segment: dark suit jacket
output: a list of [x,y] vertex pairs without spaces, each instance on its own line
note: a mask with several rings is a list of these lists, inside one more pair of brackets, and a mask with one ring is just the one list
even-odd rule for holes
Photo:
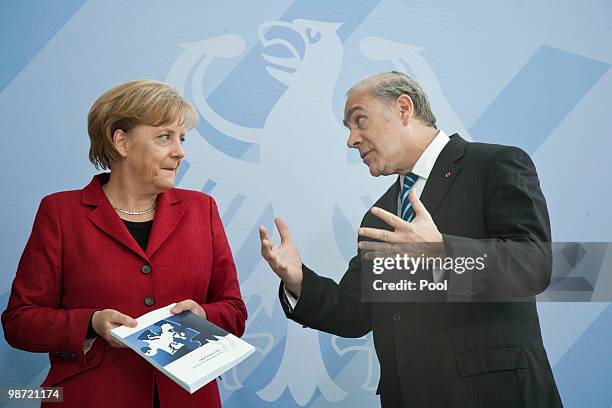
[[[379,390],[383,407],[472,408],[509,407],[549,408],[562,406],[542,341],[535,302],[479,302],[473,301],[509,295],[530,298],[548,287],[551,272],[549,219],[545,200],[541,192],[535,168],[528,155],[518,148],[469,142],[454,134],[439,156],[422,193],[421,199],[443,236],[447,253],[452,254],[460,247],[473,246],[477,251],[483,244],[489,252],[489,263],[496,267],[496,276],[465,273],[461,276],[449,271],[449,296],[465,296],[473,302],[440,302],[368,303],[361,300],[361,262],[359,254],[352,259],[339,285],[303,266],[304,276],[301,295],[294,311],[281,301],[288,317],[303,325],[344,337],[359,337],[373,330],[374,342],[381,367]],[[400,187],[397,181],[375,204],[395,214]],[[391,229],[368,211],[363,219],[361,226]]]
[[[45,197],[41,202],[30,237],[20,261],[7,308],[2,317],[5,339],[13,346],[27,351],[49,353],[51,368],[42,385],[63,387],[64,407],[151,407],[153,403],[153,386],[156,381],[162,406],[198,407],[219,407],[220,403],[216,382],[211,382],[191,395],[131,350],[111,347],[102,338],[97,338],[88,354],[83,354],[83,345],[91,315],[97,310],[111,308],[134,317],[174,302],[191,298],[202,305],[210,321],[240,337],[245,327],[246,309],[241,297],[233,259],[215,203],[211,197],[198,192],[173,188],[158,195],[156,212],[146,251],[142,250],[113,209],[100,186],[108,179],[107,173],[96,176],[83,190],[61,192]],[[147,297],[153,297],[154,303],[150,305],[144,302]]]

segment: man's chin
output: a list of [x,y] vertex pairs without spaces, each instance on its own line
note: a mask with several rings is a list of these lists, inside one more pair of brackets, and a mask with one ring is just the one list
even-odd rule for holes
[[370,173],[373,177],[377,177],[381,176],[388,175],[388,174],[384,172],[384,170],[379,169],[373,166],[369,166],[368,168]]

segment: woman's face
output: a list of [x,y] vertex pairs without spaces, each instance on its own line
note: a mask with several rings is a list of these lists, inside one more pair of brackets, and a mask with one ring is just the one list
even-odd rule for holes
[[130,131],[125,140],[126,154],[124,164],[128,174],[135,182],[143,186],[148,192],[157,193],[173,187],[180,163],[184,156],[183,143],[185,135],[185,127],[179,125],[178,121],[172,124],[158,126],[140,125]]

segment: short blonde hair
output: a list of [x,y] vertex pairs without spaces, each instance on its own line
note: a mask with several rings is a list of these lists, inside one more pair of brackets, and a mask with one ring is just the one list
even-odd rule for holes
[[170,124],[177,121],[188,130],[194,128],[197,123],[197,113],[190,103],[180,96],[177,90],[168,84],[151,80],[134,80],[120,85],[111,89],[98,98],[92,107],[88,115],[88,132],[90,140],[89,160],[93,163],[96,168],[110,169],[111,162],[117,160],[119,156],[113,144],[113,135],[118,128],[127,133],[139,125],[160,126]]

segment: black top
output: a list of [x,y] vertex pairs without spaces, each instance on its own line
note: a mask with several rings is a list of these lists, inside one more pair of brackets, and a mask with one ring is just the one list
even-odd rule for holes
[[142,222],[135,222],[131,221],[123,220],[124,223],[128,229],[131,234],[143,250],[146,250],[148,240],[152,226],[153,220]]

